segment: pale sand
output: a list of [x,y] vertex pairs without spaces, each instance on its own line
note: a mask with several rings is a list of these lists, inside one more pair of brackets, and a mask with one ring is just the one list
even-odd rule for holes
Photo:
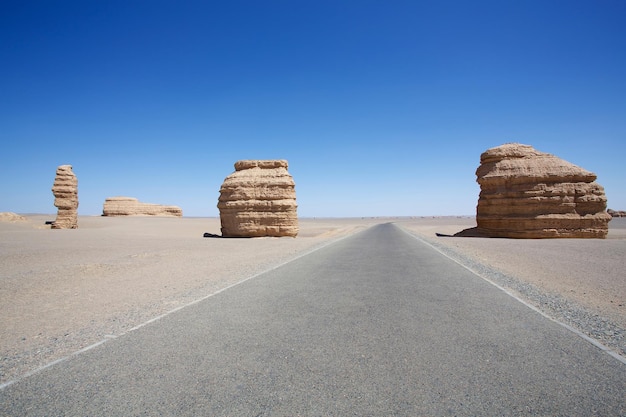
[[118,336],[151,319],[214,293],[236,283],[296,258],[319,247],[378,223],[395,222],[411,233],[439,247],[444,247],[538,287],[548,293],[557,293],[626,328],[626,219],[614,219],[608,240],[522,240],[462,238],[437,238],[435,232],[451,234],[475,225],[473,218],[300,219],[300,232],[298,238],[272,238],[238,239],[202,238],[205,232],[219,234],[219,218],[80,217],[78,230],[51,230],[44,223],[55,216],[31,216],[24,221],[0,222],[0,384],[112,336]]
[[271,238],[237,239],[203,238],[204,232],[220,234],[219,218],[93,217],[80,217],[78,230],[52,230],[44,222],[55,219],[54,215],[43,216],[27,216],[27,221],[0,222],[0,384],[100,341],[112,335],[119,335],[157,316],[214,293],[219,290],[293,259],[327,243],[376,223],[371,219],[328,220],[302,220],[298,238]]

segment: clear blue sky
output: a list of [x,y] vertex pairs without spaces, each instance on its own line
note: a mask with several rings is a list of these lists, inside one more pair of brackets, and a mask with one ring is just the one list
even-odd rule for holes
[[179,205],[187,216],[216,216],[220,185],[239,159],[288,159],[295,182],[300,216],[402,216],[474,214],[479,191],[474,176],[482,151],[507,142],[527,143],[596,173],[606,191],[610,208],[626,209],[626,4],[623,0],[417,1],[320,0],[248,1],[59,1],[2,1],[0,5],[0,175],[3,184],[0,211],[56,213],[51,189],[57,165],[72,164],[79,181],[79,215],[100,215],[106,196],[133,196],[144,202]]

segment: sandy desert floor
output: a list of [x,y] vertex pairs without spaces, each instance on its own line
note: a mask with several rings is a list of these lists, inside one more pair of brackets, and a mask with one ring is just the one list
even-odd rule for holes
[[610,224],[609,238],[602,240],[565,239],[551,240],[522,240],[436,237],[435,232],[450,234],[475,225],[474,219],[467,217],[317,219],[300,219],[300,232],[297,238],[222,239],[202,237],[205,232],[219,234],[219,218],[168,218],[138,217],[116,218],[81,216],[77,230],[51,230],[44,222],[55,219],[53,215],[28,215],[24,220],[0,221],[0,385],[96,343],[125,333],[149,320],[203,298],[377,223],[394,222],[411,234],[560,320],[580,329],[626,357],[626,219],[614,219]]

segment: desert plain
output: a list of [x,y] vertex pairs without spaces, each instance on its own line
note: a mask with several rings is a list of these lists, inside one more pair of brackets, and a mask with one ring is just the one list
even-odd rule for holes
[[552,318],[594,339],[622,357],[626,357],[626,218],[614,218],[609,224],[608,239],[506,239],[439,237],[436,233],[450,235],[476,225],[474,217],[328,218],[304,218],[299,220],[300,231],[296,238],[233,238],[204,237],[204,233],[220,235],[220,218],[114,217],[80,216],[78,230],[53,230],[45,223],[54,220],[54,215],[24,215],[20,218],[0,222],[0,386],[101,342],[123,335],[163,315],[204,299],[329,244],[379,223],[394,222],[408,233]]

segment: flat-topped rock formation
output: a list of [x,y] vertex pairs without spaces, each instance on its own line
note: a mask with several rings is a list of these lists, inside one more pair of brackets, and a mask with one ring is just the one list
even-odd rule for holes
[[182,210],[180,207],[171,205],[164,205],[138,202],[138,199],[130,197],[110,197],[105,200],[103,208],[103,216],[107,216],[111,217],[118,216],[159,216],[182,217]]
[[298,230],[297,206],[294,180],[287,170],[289,163],[285,160],[243,160],[235,163],[235,172],[226,177],[221,187],[218,207],[220,214],[222,237],[228,237],[297,236]]
[[79,204],[78,199],[78,194],[77,190],[78,182],[71,165],[60,165],[56,171],[56,176],[53,184],[52,191],[55,198],[54,205],[58,208],[56,220],[51,225],[51,229],[76,229],[78,226],[77,217],[77,209]]
[[487,150],[481,156],[481,163],[476,172],[477,180],[481,189],[478,202],[476,219],[477,228],[461,232],[457,235],[473,235],[495,237],[526,238],[605,238],[608,232],[608,223],[612,217],[606,212],[607,203],[604,188],[596,182],[595,174],[548,153],[541,152],[528,145],[510,143]]

